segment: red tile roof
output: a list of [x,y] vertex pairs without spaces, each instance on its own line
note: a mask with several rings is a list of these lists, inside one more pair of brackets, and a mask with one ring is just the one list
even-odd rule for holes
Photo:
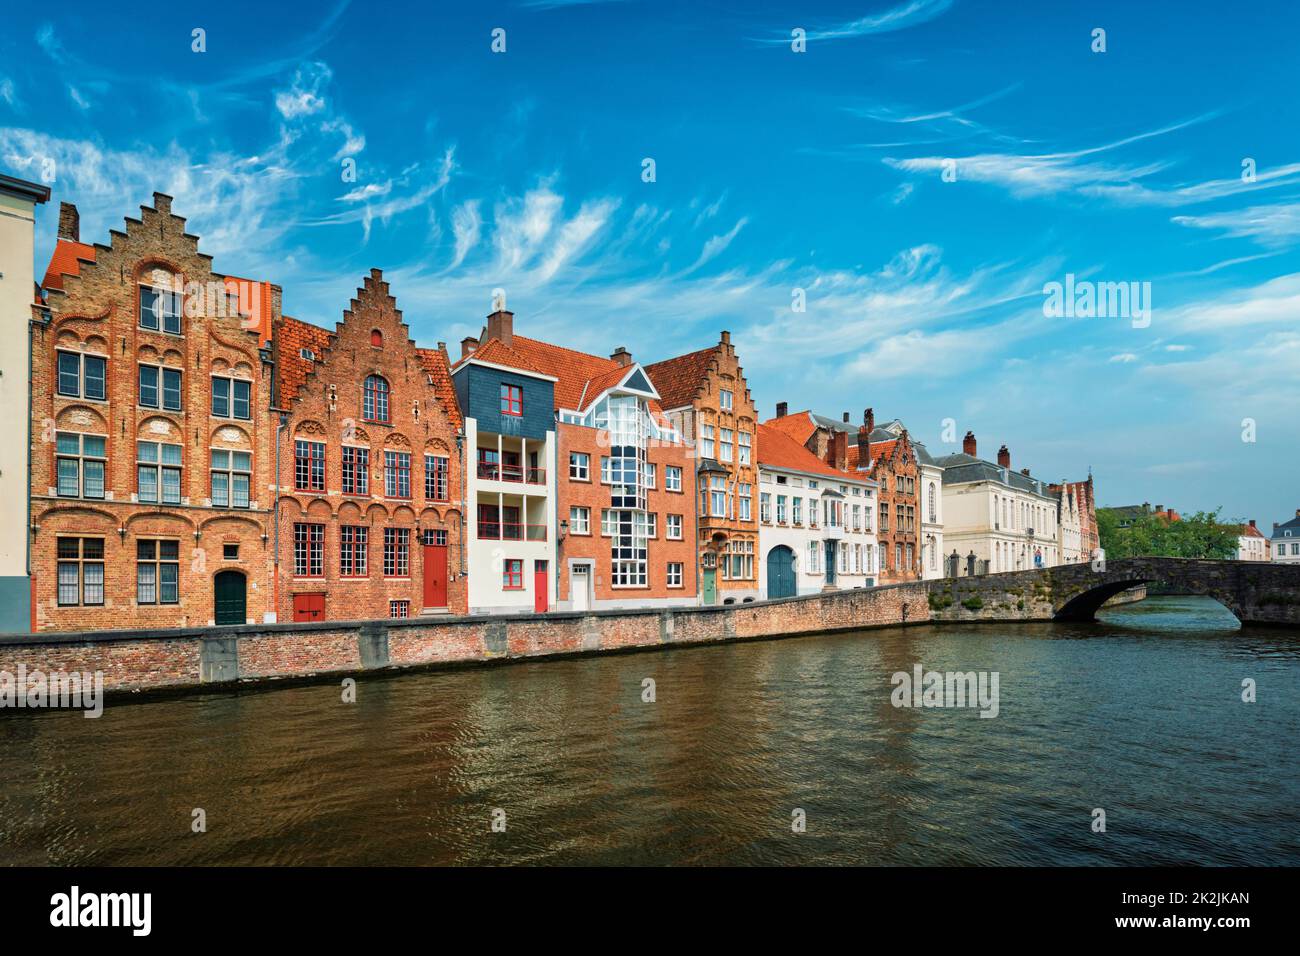
[[450,374],[451,367],[449,357],[444,347],[436,349],[415,349],[422,366],[433,382],[433,386],[450,419],[458,430],[463,422]]
[[314,366],[314,362],[301,356],[300,349],[309,349],[319,361],[332,342],[333,334],[324,329],[284,315],[280,324],[278,347],[279,377],[279,406],[286,409],[293,400]]
[[762,424],[776,430],[804,446],[817,428],[810,411],[806,410],[771,419]]
[[701,350],[645,366],[645,370],[660,395],[662,407],[668,409],[680,408],[692,403],[716,355],[719,346],[715,345]]
[[[587,410],[601,394],[618,384],[631,371],[631,366],[620,365],[616,360],[571,349],[514,334],[509,348],[494,337],[466,358],[478,358],[496,364],[549,376],[555,379],[554,393],[555,407],[579,411]],[[659,414],[663,408],[660,403],[650,400],[649,405],[652,412]],[[462,359],[458,366],[468,359]]]
[[63,290],[63,277],[67,275],[75,276],[79,275],[80,259],[95,261],[95,248],[91,245],[60,238],[57,242],[48,268],[43,279],[42,284],[45,288]]
[[[538,368],[526,358],[515,348],[505,345],[499,338],[492,338],[456,363],[457,368],[473,359],[526,372],[543,375],[548,374]],[[519,341],[516,337],[515,342]]]
[[760,467],[780,468],[842,479],[851,477],[829,465],[783,431],[764,423],[757,427],[757,456]]

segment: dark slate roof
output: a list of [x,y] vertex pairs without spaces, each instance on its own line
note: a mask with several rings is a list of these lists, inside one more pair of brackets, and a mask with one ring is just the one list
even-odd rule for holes
[[913,440],[912,446],[918,463],[931,466],[941,467],[937,459],[934,458],[923,443]]
[[951,485],[983,481],[992,481],[1011,488],[1050,497],[1046,487],[1038,480],[1009,469],[1004,469],[994,463],[962,453],[956,453],[938,458],[934,463],[943,469],[943,485]]
[[831,418],[813,413],[811,417],[818,426],[830,428],[834,430],[856,434],[858,431],[858,425],[838,419]]
[[1273,530],[1271,537],[1281,537],[1283,532],[1288,530],[1292,531],[1292,538],[1300,534],[1300,514],[1296,517],[1284,523],[1277,524]]

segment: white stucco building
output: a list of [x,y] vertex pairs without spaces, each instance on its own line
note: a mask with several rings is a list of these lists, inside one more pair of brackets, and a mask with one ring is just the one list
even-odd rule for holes
[[1238,526],[1238,532],[1236,560],[1265,562],[1270,560],[1270,553],[1269,540],[1257,529],[1255,520],[1251,519],[1247,524]]
[[34,252],[35,207],[49,200],[50,190],[46,186],[0,175],[0,405],[6,410],[0,427],[0,632],[28,632],[32,626],[28,528],[30,421],[29,385],[31,377],[29,331],[35,297]]
[[877,483],[872,479],[836,470],[781,431],[762,425],[758,426],[760,594],[761,599],[816,593],[826,590],[871,587],[877,582],[877,538],[874,526],[878,492]]
[[1280,524],[1274,523],[1270,542],[1271,560],[1280,563],[1300,563],[1300,509],[1297,509],[1295,517],[1287,522]]
[[1081,504],[1073,486],[1067,482],[1063,482],[1059,485],[1050,486],[1049,491],[1055,492],[1057,500],[1057,511],[1058,539],[1061,564],[1070,564],[1081,563],[1091,560],[1082,542],[1082,527]]
[[975,436],[968,431],[963,444],[963,452],[942,457],[937,463],[942,469],[945,548],[951,565],[955,551],[959,574],[1011,571],[1053,566],[1062,563],[1056,497],[1041,480],[1012,470],[1010,454],[1005,444],[999,449],[997,464],[978,458]]

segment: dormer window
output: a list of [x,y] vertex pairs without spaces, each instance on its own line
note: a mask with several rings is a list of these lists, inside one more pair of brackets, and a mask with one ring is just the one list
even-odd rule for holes
[[182,297],[180,293],[156,286],[140,285],[139,290],[139,323],[142,328],[174,334],[181,335],[181,317]]
[[389,386],[386,380],[380,376],[372,375],[367,377],[364,384],[363,399],[363,418],[369,421],[378,422],[389,422]]

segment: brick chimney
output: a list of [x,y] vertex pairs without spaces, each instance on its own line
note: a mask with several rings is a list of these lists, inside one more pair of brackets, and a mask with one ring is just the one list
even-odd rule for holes
[[472,354],[478,348],[478,339],[473,336],[468,336],[461,340],[461,358],[462,360]]
[[632,364],[633,359],[631,354],[624,346],[618,346],[610,356],[611,360],[617,362],[620,367],[626,367]]
[[874,416],[873,409],[869,408],[864,411],[863,424],[859,426],[857,440],[857,444],[860,450],[860,465],[865,467],[870,459],[869,449],[870,441],[870,435],[874,427]]
[[1162,504],[1157,504],[1154,511],[1158,514],[1164,512],[1165,508]]
[[977,445],[976,438],[972,431],[968,430],[963,440],[963,453],[972,457],[977,457]]
[[780,418],[788,416],[788,402],[778,402],[776,406],[776,417]]
[[1249,526],[1253,529],[1257,528],[1256,527],[1256,520],[1254,519],[1249,519]]
[[57,238],[79,242],[79,213],[75,204],[67,202],[61,202],[60,206]]
[[1011,463],[1011,457],[1007,447],[1004,443],[999,449],[997,456],[997,464],[1001,467],[1010,469]]
[[487,316],[487,330],[488,338],[498,338],[505,346],[511,346],[513,342],[513,321],[514,313],[504,309],[500,309]]
[[843,471],[847,470],[848,463],[847,446],[848,434],[842,431],[836,430],[831,440],[828,452],[828,463],[838,470]]

